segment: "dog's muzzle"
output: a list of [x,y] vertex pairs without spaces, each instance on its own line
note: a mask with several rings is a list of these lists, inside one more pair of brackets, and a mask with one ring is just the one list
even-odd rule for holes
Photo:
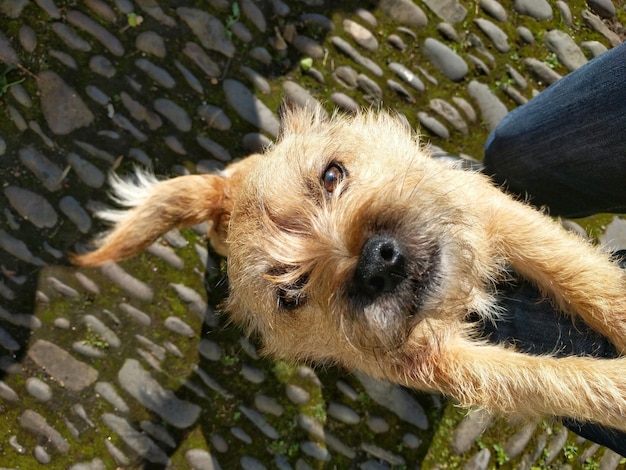
[[407,278],[406,256],[403,248],[398,241],[388,235],[376,235],[367,240],[361,251],[354,279],[359,292],[367,297],[374,299],[385,293],[393,293],[399,284]]

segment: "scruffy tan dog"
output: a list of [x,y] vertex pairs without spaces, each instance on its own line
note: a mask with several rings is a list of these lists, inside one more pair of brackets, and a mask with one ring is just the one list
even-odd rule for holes
[[94,266],[135,255],[171,228],[211,221],[210,240],[216,250],[227,257],[230,294],[225,306],[233,319],[261,335],[267,354],[300,360],[330,362],[417,389],[442,392],[466,406],[476,406],[506,414],[566,416],[626,430],[626,359],[532,356],[478,340],[466,318],[473,311],[488,319],[497,316],[495,284],[507,276],[507,265],[534,283],[564,311],[580,316],[592,328],[609,338],[622,352],[626,351],[626,281],[621,270],[597,249],[562,228],[545,215],[505,195],[480,174],[459,170],[429,157],[405,124],[386,114],[364,113],[351,117],[324,117],[322,110],[287,110],[279,142],[263,155],[254,155],[227,168],[221,175],[184,176],[161,182],[140,173],[133,182],[113,179],[117,201],[131,210],[102,214],[116,224],[96,251],[76,257],[78,265]]

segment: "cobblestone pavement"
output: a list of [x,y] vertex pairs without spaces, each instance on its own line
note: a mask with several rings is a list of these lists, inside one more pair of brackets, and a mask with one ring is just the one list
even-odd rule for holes
[[[152,168],[160,176],[212,171],[268,144],[277,134],[276,110],[283,97],[301,104],[314,100],[349,111],[369,105],[398,109],[436,148],[481,159],[481,147],[488,133],[507,112],[624,38],[625,1],[481,0],[388,0],[374,1],[286,0],[84,0],[0,0],[0,369],[0,468],[109,468],[363,468],[613,468],[625,465],[618,455],[576,437],[554,422],[508,423],[475,412],[467,415],[437,396],[424,395],[331,368],[318,370],[260,359],[255,343],[215,313],[224,291],[224,262],[207,249],[202,228],[168,234],[139,258],[97,270],[76,270],[68,265],[66,253],[79,248],[103,227],[91,214],[106,202],[106,176],[111,170],[127,174],[135,166]],[[595,234],[624,246],[625,228],[621,219],[602,218],[589,225]]]

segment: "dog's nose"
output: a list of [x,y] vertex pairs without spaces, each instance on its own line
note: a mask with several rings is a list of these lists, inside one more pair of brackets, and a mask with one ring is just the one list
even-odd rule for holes
[[367,240],[362,249],[355,273],[355,282],[362,293],[375,298],[383,293],[393,292],[400,282],[407,277],[405,256],[403,248],[394,238],[384,235],[377,235]]

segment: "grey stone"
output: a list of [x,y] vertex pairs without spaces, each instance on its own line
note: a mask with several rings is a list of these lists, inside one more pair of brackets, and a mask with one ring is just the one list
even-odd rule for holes
[[330,101],[347,112],[351,112],[352,113],[356,112],[360,109],[359,104],[347,95],[343,93],[339,92],[334,92],[329,97]]
[[166,89],[170,89],[174,87],[176,83],[173,77],[164,69],[158,66],[152,62],[144,58],[140,58],[135,61],[135,66],[144,72],[153,80],[158,84]]
[[15,186],[9,186],[4,189],[4,193],[13,209],[19,213],[22,218],[29,221],[38,228],[50,228],[56,226],[58,219],[58,215],[50,203],[40,195],[31,191]]
[[126,467],[130,465],[130,459],[116,446],[108,439],[104,438],[104,443],[107,451],[119,466]]
[[383,74],[382,70],[375,62],[368,58],[363,56],[346,41],[338,36],[333,36],[331,39],[331,43],[341,52],[347,56],[359,65],[360,65],[376,76],[380,78]]
[[93,359],[97,359],[105,357],[105,352],[103,348],[93,345],[92,345],[85,341],[77,341],[72,344],[72,350],[77,353],[89,358]]
[[253,442],[251,436],[244,431],[244,430],[239,427],[232,427],[230,430],[233,436],[240,440],[241,441],[247,444],[251,444]]
[[19,30],[18,37],[21,45],[24,50],[29,53],[32,53],[35,49],[37,45],[37,39],[36,35],[34,31],[30,26],[26,25],[22,25]]
[[176,442],[169,432],[164,427],[150,421],[146,420],[141,420],[140,425],[141,429],[160,442],[166,445],[171,448],[176,448]]
[[405,82],[415,89],[419,91],[425,91],[425,86],[422,80],[414,73],[403,65],[396,62],[392,62],[388,64],[389,69]]
[[524,66],[542,83],[549,85],[559,80],[562,76],[556,72],[551,68],[543,62],[538,60],[534,58],[525,58],[523,61]]
[[195,336],[195,332],[192,327],[181,319],[177,317],[173,316],[168,316],[164,321],[164,326],[169,330],[173,332],[182,336],[193,337]]
[[545,0],[515,0],[513,6],[518,13],[532,17],[538,20],[544,20],[551,19],[553,13],[550,4]]
[[114,55],[120,57],[124,55],[124,49],[119,39],[93,19],[79,11],[73,10],[67,13],[66,17],[69,23],[81,29],[92,36],[106,48],[110,52]]
[[9,91],[12,97],[22,106],[28,108],[32,108],[32,101],[25,89],[21,84],[18,83],[11,86]]
[[501,22],[508,22],[508,15],[506,10],[501,3],[496,0],[480,0],[479,5],[486,13],[497,20]]
[[22,348],[19,343],[11,336],[9,332],[4,329],[5,328],[0,327],[0,346],[7,350],[11,352],[17,351]]
[[221,75],[221,70],[218,64],[214,62],[200,46],[193,42],[187,42],[182,52],[193,61],[208,78],[215,79]]
[[108,5],[101,0],[85,0],[85,5],[97,15],[107,21],[111,23],[115,23],[117,19],[116,15],[113,9]]
[[91,70],[96,73],[106,78],[111,78],[116,75],[116,70],[112,62],[107,58],[101,55],[97,55],[90,58],[89,65]]
[[452,81],[460,81],[466,76],[469,70],[467,63],[455,52],[446,45],[439,41],[429,37],[424,41],[424,54],[431,63],[444,75]]
[[401,37],[396,34],[390,34],[387,38],[387,42],[395,48],[399,50],[400,51],[405,51],[407,47],[406,43],[404,41]]
[[317,27],[327,31],[333,31],[335,28],[332,20],[324,15],[316,13],[303,13],[300,17],[300,21],[305,25]]
[[219,107],[207,104],[203,104],[196,108],[196,112],[205,122],[206,126],[223,131],[227,131],[232,127],[232,123],[224,111]]
[[255,405],[262,413],[268,413],[272,414],[276,416],[281,416],[284,412],[284,407],[275,399],[271,397],[261,394],[256,394],[254,400]]
[[42,464],[46,464],[50,463],[51,459],[51,457],[41,445],[37,445],[34,449],[33,454],[38,462]]
[[568,5],[563,0],[559,0],[556,2],[556,6],[561,16],[562,20],[567,26],[571,26],[573,21],[573,17],[570,9]]
[[165,13],[155,0],[136,0],[136,4],[147,14],[155,19],[164,25],[172,28],[177,26],[176,21],[171,17]]
[[16,63],[21,63],[18,56],[7,37],[0,30],[0,54],[3,58],[3,62]]
[[258,46],[251,49],[249,53],[250,57],[259,62],[267,66],[271,65],[273,60],[272,56],[266,48]]
[[605,45],[598,41],[593,40],[591,41],[584,41],[580,43],[581,48],[589,53],[592,57],[596,57],[600,55],[608,50]]
[[454,24],[462,22],[465,18],[467,14],[466,8],[457,0],[424,0],[423,3],[444,21]]
[[213,341],[204,338],[199,341],[197,348],[201,356],[209,360],[213,361],[217,361],[221,358],[222,352],[219,344]]
[[342,422],[347,424],[354,425],[359,423],[361,419],[359,415],[351,408],[345,405],[338,403],[334,402],[330,402],[327,409],[327,413],[334,418]]
[[140,432],[133,428],[128,421],[120,417],[110,413],[104,413],[101,420],[114,432],[134,451],[145,460],[158,464],[165,465],[169,464],[169,458],[165,452],[151,439],[142,432]]
[[532,44],[535,42],[535,38],[531,30],[528,28],[524,26],[518,26],[516,29],[520,37],[524,42],[528,44]]
[[90,43],[84,39],[72,28],[64,23],[58,22],[52,23],[52,29],[65,44],[65,45],[71,49],[84,52],[88,52],[92,49]]
[[467,124],[459,112],[450,104],[444,100],[439,98],[435,98],[430,101],[429,104],[430,109],[442,117],[454,127],[458,131],[463,134],[468,134],[469,130]]
[[261,413],[241,405],[238,408],[264,435],[270,439],[274,440],[279,438],[280,436],[276,429],[267,422]]
[[27,328],[31,330],[35,330],[41,328],[42,324],[41,320],[35,315],[27,314],[12,313],[0,307],[0,319],[5,322],[24,328]]
[[591,11],[603,18],[610,19],[616,16],[616,11],[615,6],[611,0],[588,0],[587,3]]
[[12,0],[10,1],[6,1],[0,2],[0,12],[8,17],[13,19],[18,18],[21,14],[23,9],[29,2],[29,0]]
[[355,42],[366,50],[373,51],[377,50],[379,46],[376,37],[368,29],[357,23],[349,19],[343,19],[343,27],[345,31]]
[[275,115],[255,96],[241,82],[231,79],[226,79],[223,83],[223,87],[227,101],[239,115],[240,117],[268,133],[273,137],[277,137],[279,128],[279,122]]
[[324,49],[318,42],[311,38],[307,36],[303,35],[296,35],[291,42],[292,46],[302,54],[309,57],[313,59],[322,59],[324,55]]
[[402,24],[418,28],[425,28],[429,22],[423,10],[410,0],[381,0],[378,4],[378,8],[391,19],[396,22]]
[[386,408],[398,416],[401,420],[411,424],[423,430],[428,429],[428,420],[422,407],[412,395],[402,388],[396,385],[374,379],[357,371],[356,376],[365,389],[366,393],[377,403]]
[[285,389],[287,396],[291,402],[297,405],[301,405],[307,403],[311,399],[310,393],[301,387],[293,384],[287,384]]
[[358,72],[351,67],[347,66],[338,66],[333,72],[333,78],[339,83],[343,86],[349,89],[355,89],[357,86],[357,82]]
[[70,196],[65,196],[59,200],[59,208],[76,226],[81,233],[88,233],[91,227],[92,223],[91,217],[74,197]]
[[136,36],[135,43],[135,47],[139,50],[148,54],[150,54],[160,58],[166,57],[167,53],[165,46],[165,42],[162,36],[152,31],[143,31]]
[[257,5],[250,0],[241,0],[241,11],[260,32],[265,32],[267,29],[267,23],[262,11]]
[[77,92],[65,83],[65,82],[59,75],[52,71],[44,71],[39,73],[37,81],[38,87],[41,94],[41,102],[43,115],[49,127],[54,134],[61,135],[65,135],[79,128],[90,125],[94,121],[94,116]]
[[85,363],[77,360],[64,350],[52,343],[45,340],[39,339],[29,348],[28,356],[36,363],[61,386],[64,386],[74,392],[79,392],[94,383],[98,377],[98,371],[92,367]]
[[525,449],[533,436],[537,428],[537,423],[533,422],[530,422],[525,425],[507,440],[503,447],[505,454],[511,459],[518,457]]
[[53,0],[36,0],[37,5],[43,10],[51,17],[55,19],[61,18],[61,12],[55,4]]
[[238,21],[231,24],[229,28],[232,33],[236,38],[245,43],[249,43],[253,41],[254,37],[251,31],[241,22]]
[[501,120],[508,112],[507,108],[491,90],[487,85],[474,80],[472,80],[467,88],[470,96],[475,100],[478,105],[482,119],[485,123],[488,130],[490,131],[494,129]]
[[262,384],[265,380],[265,373],[261,369],[251,366],[247,364],[244,364],[241,369],[241,374],[245,379],[254,384]]
[[16,128],[21,132],[25,131],[28,127],[28,126],[24,118],[18,110],[13,106],[9,105],[7,108],[9,112],[9,115]]
[[46,280],[50,287],[55,291],[67,297],[76,298],[80,295],[78,291],[60,280],[53,276],[47,276]]
[[72,152],[68,154],[67,160],[83,183],[93,188],[101,188],[106,178],[105,177],[104,173],[95,166],[75,153]]
[[550,465],[556,458],[562,450],[566,443],[569,436],[568,430],[566,427],[562,427],[550,440],[544,452],[545,458],[545,465]]
[[588,10],[582,10],[581,15],[585,23],[594,30],[598,32],[608,40],[612,47],[619,45],[622,41],[621,37],[608,27],[599,17]]
[[151,287],[145,283],[137,279],[122,269],[118,264],[113,263],[109,263],[102,266],[101,269],[102,273],[110,280],[119,286],[131,296],[137,299],[146,301],[150,301],[154,298],[154,293]]
[[421,125],[433,134],[441,138],[446,140],[450,138],[450,134],[446,126],[437,119],[429,115],[428,113],[421,111],[417,113],[418,119]]
[[368,103],[376,105],[382,101],[383,97],[383,92],[379,85],[375,81],[371,79],[365,74],[359,74],[357,78],[357,85],[360,90],[364,93],[363,97]]
[[387,79],[386,83],[388,87],[402,98],[407,101],[411,103],[415,103],[415,99],[411,93],[402,85],[398,82],[391,79]]
[[127,359],[118,373],[118,379],[123,389],[137,400],[144,406],[158,415],[165,421],[176,428],[184,429],[194,424],[198,419],[201,409],[193,403],[180,399],[170,390],[164,388],[143,368],[139,362],[133,359]]
[[492,416],[487,412],[483,410],[477,410],[471,412],[463,419],[454,432],[450,446],[452,451],[457,455],[461,455],[469,450],[476,440],[489,425],[492,420]]
[[99,319],[91,314],[88,314],[83,317],[83,321],[87,327],[96,333],[106,341],[110,347],[117,348],[121,347],[121,342],[118,336],[107,326]]
[[44,402],[52,400],[52,390],[49,385],[42,380],[36,377],[29,377],[26,381],[26,391],[38,400]]
[[556,54],[560,63],[561,63],[570,71],[576,70],[578,68],[587,63],[587,58],[571,36],[560,30],[552,30],[544,33],[544,42],[547,48]]
[[120,95],[121,101],[124,106],[130,113],[133,118],[138,121],[142,121],[147,123],[148,127],[152,130],[159,128],[163,123],[159,115],[150,110],[140,103],[132,98],[127,92],[121,92]]
[[375,445],[367,443],[361,443],[361,447],[364,451],[373,456],[388,463],[393,466],[403,466],[407,464],[404,458]]
[[478,18],[473,21],[489,38],[492,42],[498,51],[505,53],[510,50],[510,46],[508,43],[508,37],[506,33],[498,26],[492,22],[486,19]]
[[70,450],[70,445],[57,430],[47,423],[45,418],[33,410],[27,409],[20,415],[19,422],[21,427],[47,440],[61,453],[65,454]]
[[330,453],[327,449],[316,442],[310,441],[305,441],[300,444],[300,449],[307,455],[319,461],[326,462],[330,461],[331,457]]
[[203,449],[191,449],[185,452],[185,458],[187,462],[193,470],[221,470],[221,467],[218,462],[216,458]]
[[175,10],[179,16],[189,27],[199,40],[203,47],[210,50],[214,50],[223,54],[227,57],[232,58],[235,53],[235,46],[229,38],[223,25],[220,20],[214,17],[205,11],[193,8],[180,7]]
[[491,457],[491,453],[488,448],[484,448],[467,461],[463,467],[463,470],[486,470],[489,468],[489,464]]
[[154,109],[167,119],[179,130],[183,132],[187,132],[191,130],[192,126],[192,122],[190,117],[184,109],[176,103],[166,98],[159,98],[153,101]]
[[380,434],[388,432],[390,428],[388,423],[384,418],[380,416],[371,415],[367,417],[367,425],[370,430],[376,434]]
[[30,264],[37,266],[44,266],[46,263],[41,259],[33,255],[24,242],[13,237],[4,230],[0,229],[0,248],[17,258]]
[[181,63],[177,60],[175,60],[174,63],[177,69],[180,71],[187,83],[193,90],[202,95],[204,93],[204,89],[200,81],[194,74]]
[[113,406],[116,411],[123,413],[128,413],[130,409],[126,402],[119,394],[115,388],[111,383],[107,382],[97,382],[94,388],[95,392]]

